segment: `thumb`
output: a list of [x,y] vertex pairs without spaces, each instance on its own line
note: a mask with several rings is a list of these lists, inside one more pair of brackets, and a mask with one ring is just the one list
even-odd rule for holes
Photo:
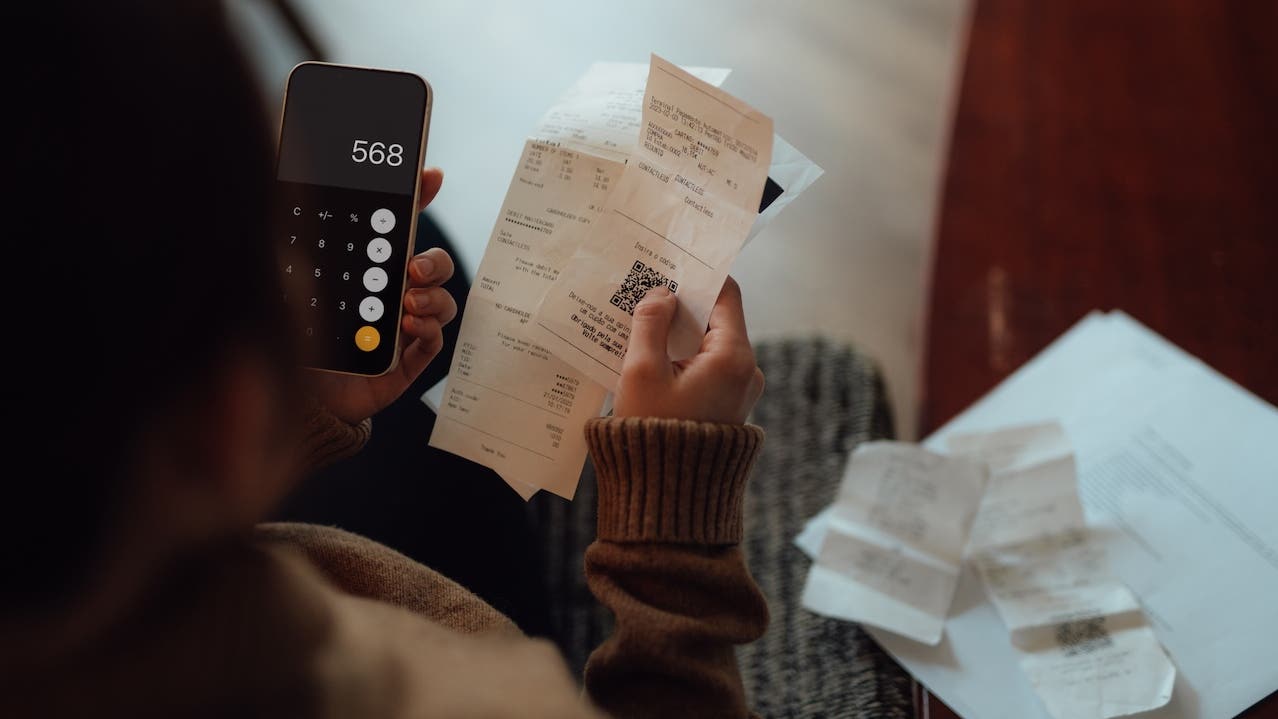
[[628,348],[623,363],[623,370],[634,367],[649,371],[663,368],[669,372],[670,362],[667,352],[667,341],[677,306],[677,299],[662,285],[648,291],[634,311]]

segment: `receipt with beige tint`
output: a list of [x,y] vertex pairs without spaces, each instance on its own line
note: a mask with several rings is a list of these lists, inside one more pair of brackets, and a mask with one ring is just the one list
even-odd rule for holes
[[[545,114],[525,144],[469,296],[449,377],[423,394],[422,400],[439,414],[430,444],[490,467],[526,500],[542,488],[571,499],[587,454],[582,431],[587,420],[607,410],[605,385],[578,367],[552,348],[533,329],[532,319],[550,287],[559,281],[579,246],[589,238],[606,243],[610,236],[592,234],[607,204],[620,185],[627,165],[641,140],[650,70],[648,63],[595,63]],[[775,151],[765,194],[752,214],[749,235],[753,236],[821,175],[821,169],[779,137],[771,138]],[[727,69],[689,68],[684,78],[713,90],[729,75]],[[685,72],[666,64],[666,72]],[[716,104],[708,95],[699,102]]]
[[773,121],[754,108],[655,55],[651,58],[637,143],[615,190],[545,296],[535,317],[534,337],[558,356],[606,388],[615,388],[628,342],[632,314],[637,303],[651,286],[667,286],[680,301],[669,342],[669,354],[674,361],[697,353],[708,318],[733,261],[746,240],[758,214],[772,156]]
[[[470,292],[448,379],[437,395],[437,419],[429,444],[492,468],[525,499],[541,488],[571,499],[587,453],[582,427],[589,418],[598,416],[605,401],[606,388],[552,353],[529,332],[530,320],[542,298],[599,215],[622,174],[625,156],[637,131],[646,67],[634,64],[597,63],[549,113],[526,142]],[[727,70],[699,69],[692,73],[720,83]]]

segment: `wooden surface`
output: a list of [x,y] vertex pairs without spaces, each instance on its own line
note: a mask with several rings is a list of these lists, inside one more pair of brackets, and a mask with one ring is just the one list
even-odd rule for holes
[[[1122,309],[1271,403],[1278,403],[1278,69],[1278,2],[1159,0],[977,0],[944,188],[930,312],[922,423],[925,434],[953,417],[1092,309]],[[1272,695],[1245,716],[1278,718],[1278,698]],[[935,698],[920,697],[929,717],[953,717]]]

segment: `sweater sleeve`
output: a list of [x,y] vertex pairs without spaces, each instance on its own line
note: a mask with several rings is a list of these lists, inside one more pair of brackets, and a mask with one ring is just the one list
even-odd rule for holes
[[764,434],[758,427],[648,418],[593,419],[585,429],[599,482],[598,538],[586,552],[586,579],[593,593],[617,618],[613,634],[591,655],[585,671],[586,691],[594,702],[617,718],[674,716],[729,717],[750,716],[733,647],[760,638],[768,622],[767,603],[749,573],[740,547],[745,483]]
[[303,474],[308,474],[359,452],[367,442],[371,434],[371,419],[366,419],[355,426],[333,415],[316,399],[310,397],[304,410],[299,459]]

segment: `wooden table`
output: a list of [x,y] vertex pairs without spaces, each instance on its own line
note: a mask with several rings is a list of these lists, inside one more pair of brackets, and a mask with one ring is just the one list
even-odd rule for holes
[[[934,268],[922,426],[926,433],[940,426],[1025,362],[1091,309],[1122,309],[1271,403],[1278,403],[1278,94],[1278,2],[1176,0],[977,0],[951,147]],[[1273,694],[1245,716],[1278,718],[1278,699]],[[929,717],[954,716],[931,697]]]

